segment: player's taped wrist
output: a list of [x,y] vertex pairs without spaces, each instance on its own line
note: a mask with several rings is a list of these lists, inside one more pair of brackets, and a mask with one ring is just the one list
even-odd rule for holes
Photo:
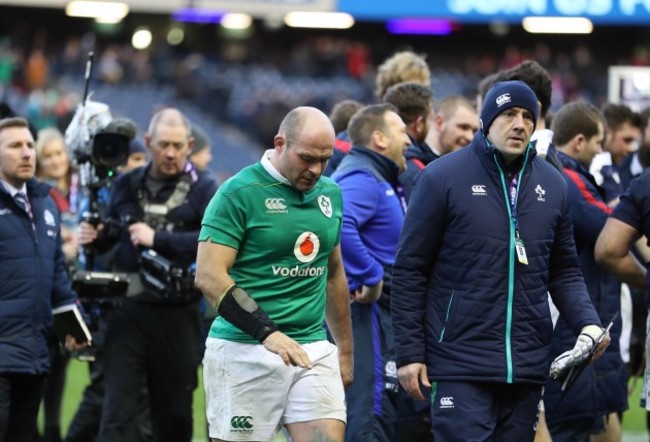
[[254,338],[261,343],[273,332],[278,331],[278,327],[250,296],[246,291],[234,284],[227,290],[218,307],[217,312],[226,320]]

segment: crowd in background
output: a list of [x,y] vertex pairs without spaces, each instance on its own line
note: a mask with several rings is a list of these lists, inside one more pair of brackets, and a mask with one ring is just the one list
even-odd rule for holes
[[[27,114],[38,128],[55,124],[64,129],[67,116],[79,100],[81,93],[80,85],[88,52],[94,50],[96,54],[93,82],[107,84],[172,86],[177,98],[192,102],[210,116],[243,129],[258,141],[268,140],[282,115],[298,104],[308,104],[327,110],[346,97],[366,102],[372,98],[377,65],[393,52],[408,47],[404,40],[392,41],[381,35],[375,40],[324,33],[308,34],[301,38],[265,41],[263,36],[246,40],[221,40],[212,49],[188,45],[171,46],[162,38],[155,39],[151,48],[136,51],[130,43],[89,33],[55,38],[45,29],[35,29],[31,35],[7,35],[0,42],[0,84],[5,88],[12,88],[25,97]],[[504,41],[490,49],[457,48],[440,37],[429,44],[423,39],[415,39],[414,50],[426,57],[432,73],[432,87],[436,97],[458,94],[473,98],[479,79],[497,70],[510,68],[525,59],[534,59],[548,71],[553,82],[553,112],[566,102],[581,98],[600,106],[607,98],[607,67],[613,65],[646,66],[650,62],[648,52],[642,44],[629,43],[623,51],[602,51],[600,47],[577,39],[563,45],[538,42],[533,44]]]
[[[7,35],[0,43],[0,82],[4,100],[15,110],[25,115],[39,133],[36,147],[38,158],[37,177],[53,185],[52,196],[68,221],[63,234],[65,256],[73,262],[79,249],[74,232],[79,216],[76,212],[81,198],[76,172],[71,165],[61,134],[68,125],[80,98],[87,53],[92,49],[96,54],[93,84],[117,88],[133,86],[148,90],[153,87],[173,91],[172,100],[189,103],[210,121],[232,124],[250,136],[244,143],[269,145],[277,131],[280,120],[294,107],[307,105],[328,111],[344,100],[351,99],[361,104],[385,98],[375,90],[379,64],[399,47],[386,48],[374,43],[325,34],[308,37],[282,48],[257,47],[250,43],[236,41],[222,44],[218,53],[175,48],[160,42],[149,50],[137,51],[126,43],[105,42],[96,36],[84,34],[57,41],[50,39],[46,30],[39,30],[27,41]],[[526,59],[533,59],[548,72],[552,87],[551,105],[546,111],[556,111],[569,102],[583,99],[601,107],[607,100],[607,66],[613,63],[643,66],[650,64],[650,56],[641,46],[631,47],[629,52],[602,57],[597,48],[580,43],[559,50],[543,43],[528,47],[507,44],[491,53],[449,55],[436,53],[435,48],[419,51],[431,71],[423,87],[433,89],[429,119],[433,119],[437,105],[450,95],[474,99],[479,91],[479,82],[487,75],[517,67]],[[632,122],[634,150],[625,153],[630,156],[641,145],[641,166],[648,166],[644,162],[648,147],[642,131],[649,123],[636,114]],[[46,419],[46,432],[55,440],[58,410],[55,402],[51,421]],[[610,135],[616,133],[616,121],[604,121]],[[52,364],[60,375],[67,362],[63,359]],[[423,146],[429,127],[425,124],[418,135]],[[205,155],[211,149],[203,149],[210,139],[192,153]],[[229,160],[223,155],[215,155],[212,165]],[[132,146],[132,153],[144,154],[143,146]],[[394,258],[392,253],[382,265],[390,267]],[[441,123],[436,136],[443,137],[445,128]],[[627,165],[616,164],[620,174]],[[466,99],[453,107],[466,107]],[[463,134],[463,146],[471,138]],[[479,127],[465,128],[473,134]],[[429,143],[440,148],[437,140]],[[473,120],[479,115],[472,111]]]

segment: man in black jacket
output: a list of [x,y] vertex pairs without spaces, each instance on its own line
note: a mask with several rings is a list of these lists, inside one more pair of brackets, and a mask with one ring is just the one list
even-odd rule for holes
[[122,229],[96,228],[83,222],[80,231],[80,243],[93,245],[99,252],[118,241],[115,255],[118,271],[131,273],[129,291],[123,305],[115,310],[107,331],[105,354],[106,388],[99,441],[128,441],[137,427],[137,399],[142,387],[148,387],[152,412],[154,439],[161,441],[190,441],[192,434],[192,393],[197,384],[196,371],[199,360],[198,349],[201,335],[198,297],[189,284],[193,277],[189,269],[196,255],[198,237],[203,211],[216,190],[215,181],[197,170],[187,159],[192,147],[191,128],[185,116],[176,109],[165,109],[153,115],[145,141],[152,157],[150,164],[122,176],[115,181],[108,209],[108,218],[121,221]]

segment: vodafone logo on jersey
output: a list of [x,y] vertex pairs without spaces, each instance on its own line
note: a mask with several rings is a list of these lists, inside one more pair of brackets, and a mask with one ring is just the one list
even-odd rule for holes
[[[320,247],[320,241],[317,235],[312,232],[306,231],[299,235],[294,246],[294,254],[301,263],[309,263],[315,260],[318,255]],[[271,265],[273,275],[287,278],[322,277],[326,271],[326,267],[322,266],[314,267],[309,265],[305,266],[301,264],[297,264],[292,267],[280,266]]]
[[303,263],[308,263],[314,260],[318,254],[320,247],[320,241],[318,237],[315,233],[307,231],[299,235],[294,247],[294,254],[299,261]]

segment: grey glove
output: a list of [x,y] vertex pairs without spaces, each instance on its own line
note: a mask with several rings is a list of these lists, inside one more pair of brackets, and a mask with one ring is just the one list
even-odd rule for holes
[[591,352],[594,347],[602,339],[603,331],[601,327],[595,325],[591,325],[583,328],[577,339],[574,348],[561,354],[552,363],[550,369],[550,376],[555,379],[563,377],[570,368],[583,362],[590,357]]

